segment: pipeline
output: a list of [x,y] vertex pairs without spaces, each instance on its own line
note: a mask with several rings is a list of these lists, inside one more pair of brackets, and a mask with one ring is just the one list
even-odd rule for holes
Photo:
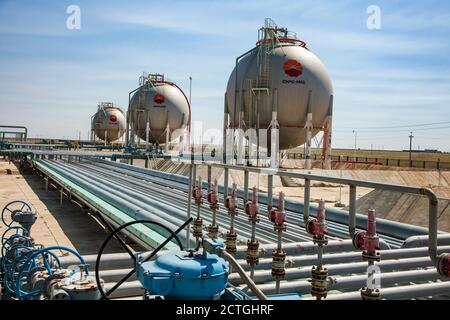
[[[420,298],[439,295],[446,295],[450,294],[450,285],[447,280],[447,282],[441,282],[421,284],[410,285],[393,287],[384,289],[381,295],[381,299],[405,299]],[[330,300],[360,300],[361,296],[359,292],[352,292],[348,293],[343,293],[330,295],[328,298]]]

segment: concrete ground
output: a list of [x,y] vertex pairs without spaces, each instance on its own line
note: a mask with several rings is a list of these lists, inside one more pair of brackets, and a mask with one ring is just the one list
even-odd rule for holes
[[[96,254],[107,235],[107,233],[100,224],[77,204],[65,198],[60,207],[60,193],[56,190],[51,188],[46,192],[44,181],[37,175],[25,170],[22,175],[15,165],[4,160],[0,160],[0,210],[2,210],[7,203],[14,200],[26,200],[38,214],[38,218],[35,224],[32,228],[31,234],[35,241],[46,246],[59,245],[68,247],[76,250],[82,254]],[[118,252],[122,251],[117,244],[113,243],[108,246],[106,252]],[[0,235],[7,229],[0,221]]]

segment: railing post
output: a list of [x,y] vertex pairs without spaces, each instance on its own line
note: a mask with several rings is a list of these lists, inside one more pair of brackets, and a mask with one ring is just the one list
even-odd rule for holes
[[211,190],[211,188],[210,188],[212,181],[212,167],[213,166],[209,165],[207,167],[207,174],[208,190],[208,194]]
[[243,203],[244,207],[248,200],[248,196],[249,178],[249,173],[248,171],[244,169],[244,188]]
[[[187,198],[188,196],[187,211],[187,219],[190,219],[191,215],[191,205],[192,199],[193,181],[195,181],[194,177],[193,179],[194,174],[194,170],[195,164],[191,163],[189,166],[189,180],[188,193]],[[186,228],[186,248],[189,249],[190,247],[190,226],[191,224],[189,223]]]
[[270,215],[271,209],[272,211],[273,201],[273,175],[269,174],[268,177],[268,195],[267,202],[268,212]]
[[230,169],[226,168],[224,170],[224,198],[225,200],[228,196],[228,187],[229,181],[228,183],[229,174],[229,170]]
[[303,219],[306,227],[309,217],[310,205],[310,192],[311,180],[306,178],[303,180],[305,181],[304,188],[304,206]]
[[356,211],[356,186],[354,185],[350,185],[349,200],[349,219],[348,223],[349,227],[349,234],[351,238],[352,238],[355,233]]

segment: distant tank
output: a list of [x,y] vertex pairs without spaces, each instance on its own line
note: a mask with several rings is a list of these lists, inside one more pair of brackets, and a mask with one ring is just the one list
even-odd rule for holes
[[277,118],[280,130],[279,143],[279,149],[286,149],[296,147],[305,143],[307,138],[305,126],[307,118],[308,100],[310,90],[311,92],[310,102],[311,106],[313,127],[312,136],[318,133],[326,120],[332,98],[333,88],[330,76],[325,66],[307,47],[305,43],[285,28],[278,28],[274,23],[266,20],[266,26],[260,29],[259,40],[256,47],[240,59],[229,77],[226,94],[226,109],[230,115],[231,127],[239,127],[239,110],[243,110],[243,117],[241,128],[254,128],[259,121],[259,129],[267,129],[271,123],[273,107],[276,106]]
[[130,99],[129,109],[130,125],[134,134],[143,140],[157,145],[172,141],[182,136],[182,132],[190,123],[190,106],[187,98],[183,91],[174,83],[165,80],[163,74],[144,74],[140,79],[140,86]]
[[98,110],[92,118],[91,127],[91,131],[100,139],[109,143],[119,139],[122,137],[126,130],[126,118],[123,111],[116,105],[110,102],[100,102],[98,105]]

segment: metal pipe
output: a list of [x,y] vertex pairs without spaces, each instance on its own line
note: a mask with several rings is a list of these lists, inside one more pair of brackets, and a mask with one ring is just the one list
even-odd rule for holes
[[[380,233],[399,237],[406,238],[412,235],[423,234],[427,234],[427,229],[420,227],[405,224],[393,221],[382,219],[378,219],[378,229]],[[177,181],[181,183],[186,183],[187,178],[182,176],[162,172],[154,170],[153,171],[135,167],[131,168],[127,167],[128,169],[155,176],[164,177],[164,179],[169,179]],[[339,209],[329,208],[328,213],[328,220],[331,221],[348,224],[348,213]],[[311,180],[326,181],[331,177],[326,177],[301,174],[294,173],[294,175],[291,173],[282,171],[284,172],[276,172],[277,175],[286,176],[302,179],[307,178]],[[286,209],[296,212],[304,207],[303,203],[293,200],[288,200],[286,203]],[[361,228],[365,228],[368,219],[363,215],[356,214],[357,227]],[[243,170],[241,167],[212,163],[210,164],[214,167],[224,168],[226,172],[231,168],[238,171]],[[246,170],[253,173],[262,173],[268,174],[269,180],[272,173],[269,173],[267,169],[261,170],[259,168],[251,167],[247,167]],[[260,203],[269,203],[273,198],[261,194],[260,199]],[[316,208],[314,205],[310,205],[310,212],[316,212]],[[111,165],[124,167],[128,165],[125,164],[115,163]],[[218,190],[224,192],[224,188],[220,185]],[[225,174],[223,179],[227,180],[229,175]],[[354,182],[359,182],[356,180],[342,179]],[[339,179],[336,181],[329,181],[327,182],[338,183]],[[369,187],[374,188],[375,186],[370,185]],[[239,188],[238,192],[242,192]],[[309,178],[314,176],[314,179]],[[396,191],[400,190],[392,190]]]
[[243,203],[245,207],[245,202],[246,204],[248,200],[248,196],[249,180],[249,172],[246,170],[244,170],[244,186]]
[[[439,274],[433,269],[429,269],[427,270],[417,270],[382,273],[379,275],[381,284],[385,285],[393,285],[398,283],[413,282],[435,281],[439,279]],[[328,283],[328,291],[334,290],[345,291],[355,289],[365,285],[367,280],[367,275],[353,275],[351,276],[343,277],[343,276],[331,278]],[[288,293],[295,292],[301,294],[306,294],[310,291],[311,283],[307,280],[285,282],[281,288],[281,293]],[[259,285],[259,287],[264,293],[269,294],[275,293],[274,283],[269,284]],[[389,288],[384,287],[380,291],[382,296]],[[446,285],[450,292],[450,282],[446,281]],[[326,300],[335,300],[331,297],[335,295],[329,295]],[[412,288],[420,284],[409,285],[408,287]],[[344,295],[346,297],[346,293],[341,293],[336,296]],[[305,297],[308,300],[316,298]],[[361,299],[361,295],[358,291],[359,295],[359,299]]]
[[265,294],[258,288],[252,279],[248,276],[244,270],[237,262],[232,255],[227,252],[221,248],[218,248],[217,252],[219,256],[220,256],[230,263],[230,264],[233,268],[233,270],[237,272],[240,276],[243,281],[257,297],[261,300],[267,300],[267,298]]
[[[112,186],[112,188],[107,190],[102,189],[100,184],[93,181],[85,177],[81,178],[76,175],[73,170],[70,172],[66,169],[60,167],[58,168],[55,162],[51,163],[47,162],[48,166],[53,164],[53,169],[60,172],[81,184],[85,189],[106,199],[130,216],[136,219],[151,219],[166,225],[174,230],[182,223],[182,219],[177,219],[168,213],[175,214],[174,209],[169,206],[160,205],[163,210],[157,210],[146,205],[139,206],[135,204],[135,199],[117,190],[117,186]],[[183,240],[185,239],[184,235],[179,235]]]
[[[314,243],[310,242],[293,242],[291,243],[287,243],[283,245],[283,249],[287,254],[289,256],[297,256],[308,253],[309,254],[317,254],[317,247]],[[324,247],[324,253],[338,252],[347,251],[355,251],[351,239],[347,239],[345,240],[330,240],[326,247]],[[276,250],[278,244],[272,243],[268,244],[262,244],[260,247],[260,257],[271,257],[273,250]],[[237,246],[237,251],[235,257],[240,259],[245,257],[245,251],[247,250],[247,246]],[[387,249],[386,247],[383,249]]]
[[[428,257],[419,257],[417,258],[410,258],[399,260],[386,260],[379,263],[377,265],[382,272],[406,269],[412,269],[430,267],[434,266]],[[367,262],[360,262],[358,263],[347,263],[343,264],[327,265],[328,273],[330,275],[338,275],[358,273],[367,273]],[[288,268],[285,272],[285,280],[295,280],[305,278],[309,278],[311,274],[311,270],[312,266],[304,266],[297,268]],[[272,275],[270,270],[259,270],[254,273],[254,278],[255,283],[264,283],[272,280]],[[229,282],[235,285],[242,284],[242,280],[234,274],[229,276]],[[434,270],[436,277],[440,275]],[[364,279],[367,279],[367,275],[363,274]]]
[[[386,260],[421,257],[425,257],[428,253],[428,248],[423,247],[423,248],[398,249],[384,250],[382,252],[382,258]],[[322,257],[323,264],[333,264],[357,262],[361,262],[361,252],[337,252],[339,253],[324,254]],[[287,266],[291,268],[313,265],[318,263],[318,257],[315,255],[307,253],[307,255],[291,256],[287,260]],[[266,269],[271,267],[272,259],[268,258],[259,259],[257,267],[259,269]],[[450,246],[445,246],[441,247],[438,247],[438,252],[447,252],[450,250]],[[245,259],[240,259],[239,262],[245,270],[248,267]]]
[[[437,282],[433,283],[419,284],[400,286],[389,288],[384,288],[381,292],[381,299],[393,299],[391,300],[417,298],[440,295],[446,295],[450,294],[450,285],[448,281],[443,282]],[[333,294],[328,296],[327,300],[361,300],[360,292],[351,292],[345,293]]]
[[[194,182],[193,175],[193,168],[194,164],[191,163],[189,166],[189,181],[188,183],[189,189],[187,197],[188,198],[187,203],[187,218],[188,220],[191,216],[191,208],[192,198],[191,196],[193,188],[193,180]],[[190,247],[190,237],[191,223],[189,223],[186,229],[186,248],[189,249]]]
[[[429,243],[428,238],[428,236],[414,236],[407,238],[403,243],[401,247],[405,248],[428,247]],[[439,234],[437,237],[437,241],[439,246],[446,246],[450,245],[450,234]]]
[[305,181],[304,186],[304,198],[303,217],[303,221],[305,225],[306,225],[309,219],[310,205],[310,196],[311,180],[306,178],[303,180]]
[[352,239],[354,235],[356,230],[356,186],[354,185],[350,185],[349,200],[349,215],[348,219],[349,235]]
[[268,212],[269,214],[272,209],[273,203],[273,175],[269,174],[268,177],[268,188],[267,205]]

